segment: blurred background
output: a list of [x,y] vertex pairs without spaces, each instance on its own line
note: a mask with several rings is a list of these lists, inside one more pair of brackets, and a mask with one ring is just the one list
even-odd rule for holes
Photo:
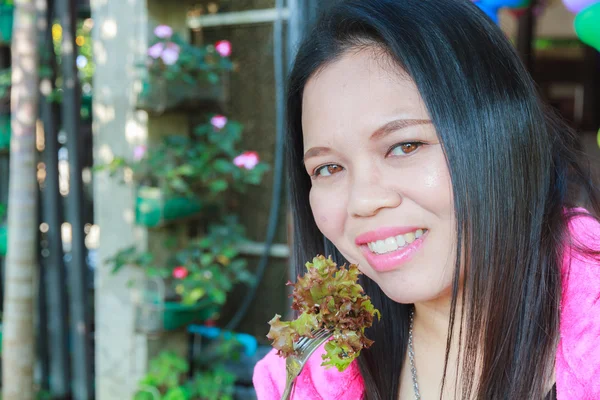
[[[297,43],[317,17],[334,0],[46,0],[47,7],[38,9],[37,35],[39,104],[34,127],[37,207],[33,201],[29,212],[35,220],[34,292],[29,293],[35,327],[32,376],[35,383],[34,397],[24,394],[10,399],[149,399],[254,399],[251,378],[253,366],[268,350],[267,323],[276,313],[287,316],[290,304],[285,283],[292,278],[288,262],[290,231],[283,174],[284,84]],[[589,155],[597,183],[600,174],[600,0],[481,0],[476,3],[501,26],[518,51],[544,97],[578,132],[581,149]],[[19,221],[7,219],[7,209],[24,205],[9,199],[9,179],[21,179],[18,171],[11,171],[11,159],[21,154],[14,137],[11,150],[11,89],[15,69],[13,29],[16,14],[13,0],[0,0],[0,214],[1,309],[15,298],[4,294],[10,285],[17,294],[20,282],[5,275],[6,255],[19,253],[18,241],[8,239]],[[8,314],[4,311],[2,353],[18,342],[6,335]],[[23,372],[8,370],[3,362],[3,379]]]

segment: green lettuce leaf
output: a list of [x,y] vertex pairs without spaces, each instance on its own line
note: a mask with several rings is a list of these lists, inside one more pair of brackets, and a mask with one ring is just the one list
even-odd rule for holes
[[346,369],[362,350],[370,347],[374,343],[363,334],[372,324],[375,316],[380,320],[381,314],[373,305],[358,282],[360,271],[356,265],[338,267],[331,259],[320,255],[314,258],[312,262],[306,263],[306,272],[302,277],[298,276],[296,284],[288,282],[294,288],[292,294],[292,309],[298,311],[299,316],[296,320],[288,322],[280,320],[281,316],[277,315],[269,322],[271,328],[267,337],[273,341],[272,346],[277,349],[280,356],[287,357],[295,353],[294,344],[302,337],[311,337],[311,331],[323,328],[333,330],[333,337],[325,346],[326,352],[323,356],[323,366],[336,368],[340,371]]

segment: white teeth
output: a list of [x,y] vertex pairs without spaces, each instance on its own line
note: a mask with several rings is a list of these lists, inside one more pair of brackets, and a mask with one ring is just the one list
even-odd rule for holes
[[385,248],[386,252],[388,252],[395,251],[398,247],[395,237],[392,237],[385,239]]
[[397,237],[396,235],[396,240],[399,247],[402,247],[406,245],[406,242],[403,235],[398,235]]
[[394,251],[400,248],[412,243],[417,239],[423,236],[427,231],[426,229],[419,229],[414,232],[410,232],[403,235],[399,235],[394,237],[387,238],[384,240],[378,240],[375,242],[369,242],[368,247],[371,252],[379,254],[383,254]]

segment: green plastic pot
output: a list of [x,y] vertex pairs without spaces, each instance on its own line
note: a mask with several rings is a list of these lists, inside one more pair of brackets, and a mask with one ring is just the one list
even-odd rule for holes
[[160,226],[166,222],[180,219],[198,214],[201,210],[201,203],[197,198],[183,197],[167,197],[160,188],[154,187],[143,186],[138,189],[135,208],[136,224],[148,227],[155,227]]
[[194,322],[203,322],[211,318],[218,310],[218,306],[210,302],[200,302],[194,305],[186,305],[176,302],[164,302],[163,327],[165,331],[175,330],[188,325]]
[[219,306],[212,302],[208,301],[203,301],[193,305],[185,305],[178,302],[164,302],[157,300],[150,302],[144,302],[138,305],[136,309],[136,319],[135,324],[137,332],[147,334],[157,334],[166,331],[172,331],[186,326],[192,323],[201,323],[210,319],[218,312]]
[[12,39],[12,35],[14,15],[14,5],[0,4],[0,43],[5,44],[9,44]]

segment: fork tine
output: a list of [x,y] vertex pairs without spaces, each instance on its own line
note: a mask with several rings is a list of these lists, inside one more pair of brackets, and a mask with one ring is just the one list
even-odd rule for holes
[[317,340],[325,335],[325,337],[328,333],[328,331],[324,329],[322,329],[315,331],[311,332],[313,336],[312,338],[308,337],[302,337],[297,343],[296,350],[299,351],[303,351],[303,347],[304,348],[309,345],[311,341]]
[[314,335],[314,337],[309,339],[308,341],[304,342],[303,347],[298,349],[301,352],[305,352],[310,348],[316,345],[318,347],[321,343],[322,345],[323,340],[331,335],[331,331],[330,331],[323,329],[324,330],[317,331]]
[[302,347],[306,345],[306,342],[310,339],[307,337],[302,336],[298,341],[299,342],[294,343],[294,350],[298,350]]
[[313,339],[303,348],[301,353],[298,354],[298,359],[300,359],[303,363],[307,361],[317,348],[318,348],[324,343],[332,336],[332,332],[326,332],[326,334],[321,335],[317,338]]

